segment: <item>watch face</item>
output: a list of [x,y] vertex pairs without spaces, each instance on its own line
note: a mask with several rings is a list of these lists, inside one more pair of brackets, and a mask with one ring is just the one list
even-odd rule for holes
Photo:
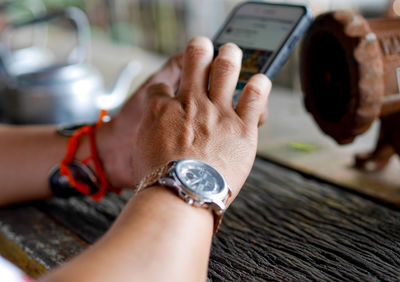
[[212,167],[204,163],[197,160],[184,160],[177,163],[176,170],[177,176],[182,183],[190,190],[194,193],[199,195],[206,196],[210,196],[215,195],[220,193],[224,190],[225,186],[225,182],[221,175]]

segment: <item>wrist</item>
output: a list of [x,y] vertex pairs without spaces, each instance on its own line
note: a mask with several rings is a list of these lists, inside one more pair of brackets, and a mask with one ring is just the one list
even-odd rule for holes
[[[107,179],[111,185],[115,184],[111,181],[113,173],[110,173],[110,169],[114,165],[107,165],[114,162],[109,157],[116,153],[113,149],[112,138],[112,122],[108,122],[100,125],[94,132],[95,149],[96,149],[98,159],[99,159]],[[75,156],[75,160],[82,161],[92,155],[91,148],[90,138],[88,134],[85,134],[80,137],[79,141],[79,145],[76,152]],[[92,171],[96,171],[95,165],[92,161],[88,161],[87,165]]]
[[[70,187],[74,188],[84,195],[89,195],[94,201],[100,201],[108,190],[119,194],[121,190],[116,188],[111,185],[106,174],[101,160],[99,156],[98,143],[96,139],[96,134],[106,118],[107,111],[101,111],[99,119],[95,125],[84,125],[80,127],[69,136],[66,153],[60,164],[58,169],[57,167],[52,171],[50,180],[52,189],[58,191],[65,181],[60,176],[66,177],[69,184],[63,190],[67,191]],[[96,190],[84,180],[83,176],[88,177],[90,184],[95,185]],[[60,129],[60,132],[66,132],[70,129],[66,127]],[[89,172],[93,171],[96,174],[88,175],[84,171]],[[62,195],[67,195],[63,191]]]
[[95,131],[95,138],[98,156],[102,164],[106,176],[108,180],[113,187],[127,188],[132,186],[130,164],[126,161],[129,154],[124,148],[129,148],[130,143],[124,145],[120,143],[125,139],[117,133],[118,131],[115,127],[116,125],[113,119],[112,121],[103,124]]
[[221,222],[226,208],[226,200],[232,194],[229,186],[222,175],[213,167],[202,161],[195,159],[182,159],[180,160],[171,161],[166,164],[155,169],[141,180],[137,188],[139,192],[149,187],[156,185],[160,185],[171,191],[187,205],[209,210],[213,214],[214,220],[214,234],[216,233]]
[[[82,161],[91,155],[90,144],[89,136],[86,134],[84,135],[82,135],[79,140],[79,144],[75,155],[75,159],[81,161]],[[94,170],[95,169],[92,163],[90,161],[87,165],[90,169]]]
[[181,199],[172,191],[164,186],[154,185],[142,191],[134,196],[128,204],[129,205],[135,206],[135,209],[140,209],[144,210],[146,214],[150,214],[150,217],[163,217],[164,222],[168,226],[171,224],[175,226],[176,232],[182,231],[199,232],[203,232],[211,237],[213,233],[214,217],[212,211],[204,208],[189,205]]
[[[97,152],[98,157],[103,166],[103,169],[106,170],[106,163],[107,161],[105,157],[106,154],[105,154],[108,142],[108,138],[109,134],[108,135],[109,127],[109,123],[105,123],[95,130],[94,134],[95,144]],[[85,148],[82,152],[87,154],[87,153],[91,154],[86,149],[90,149],[89,139],[87,135],[83,141],[85,141],[84,146]]]

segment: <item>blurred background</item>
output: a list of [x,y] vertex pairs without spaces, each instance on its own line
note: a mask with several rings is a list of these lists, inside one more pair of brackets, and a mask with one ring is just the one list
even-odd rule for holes
[[[204,35],[210,37],[214,35],[234,6],[243,1],[237,0],[41,0],[19,0],[19,2],[35,7],[40,1],[49,11],[69,6],[78,6],[86,12],[92,26],[92,36],[108,40],[121,45],[135,46],[164,55],[170,55],[181,51],[190,38],[197,35]],[[350,9],[358,11],[366,17],[381,17],[387,10],[391,0],[304,0],[282,1],[271,0],[270,2],[299,3],[308,4],[315,15],[329,10]],[[297,60],[297,51],[292,56],[276,78],[275,83],[299,90]],[[30,16],[15,6],[13,16],[19,17]]]
[[[169,55],[180,51],[190,38],[197,35],[203,35],[212,37],[234,6],[243,1],[235,0],[42,0],[48,10],[69,6],[78,6],[86,11],[92,24],[95,35],[100,36],[105,36],[120,44],[130,44],[153,50],[157,52]],[[269,2],[300,3],[309,4],[315,15],[327,10],[342,9],[350,9],[357,10],[367,16],[380,16],[386,11],[390,1],[386,0],[317,0],[295,1],[275,1]]]

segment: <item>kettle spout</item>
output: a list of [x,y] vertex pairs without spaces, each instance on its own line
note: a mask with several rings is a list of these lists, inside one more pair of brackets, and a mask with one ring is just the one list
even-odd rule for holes
[[140,63],[136,61],[132,61],[126,65],[123,69],[109,92],[103,95],[98,97],[97,104],[98,108],[107,110],[109,113],[111,115],[117,111],[121,107],[127,96],[132,81],[134,77],[138,75],[141,68]]

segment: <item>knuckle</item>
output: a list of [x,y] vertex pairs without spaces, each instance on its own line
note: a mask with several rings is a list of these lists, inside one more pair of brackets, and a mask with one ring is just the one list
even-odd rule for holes
[[256,100],[262,99],[266,94],[266,93],[262,88],[257,85],[253,83],[249,83],[246,85],[246,89],[247,93],[251,96],[249,98]]
[[151,99],[148,104],[148,111],[154,115],[159,113],[163,107],[164,103],[163,99],[159,98],[161,97],[156,97],[152,99]]
[[232,60],[225,57],[217,57],[214,62],[214,71],[217,71],[223,74],[227,74],[235,71],[239,69],[240,68],[239,64],[238,64]]
[[180,104],[183,111],[186,115],[186,116],[190,117],[195,116],[199,109],[199,101],[198,103],[197,99],[192,99],[190,95],[189,95],[187,96],[186,96],[180,100]]
[[161,96],[154,96],[148,101],[147,106],[147,110],[150,116],[151,117],[156,119],[157,118],[164,115],[164,113],[168,111],[173,105],[171,103],[171,99]]
[[154,83],[156,84],[152,84],[149,88],[149,92],[150,96],[155,96],[162,95],[171,91],[171,87],[168,85],[164,83]]
[[209,54],[209,50],[208,49],[201,46],[195,45],[189,45],[186,49],[186,53],[189,58],[195,60],[199,59],[199,58],[207,56]]

